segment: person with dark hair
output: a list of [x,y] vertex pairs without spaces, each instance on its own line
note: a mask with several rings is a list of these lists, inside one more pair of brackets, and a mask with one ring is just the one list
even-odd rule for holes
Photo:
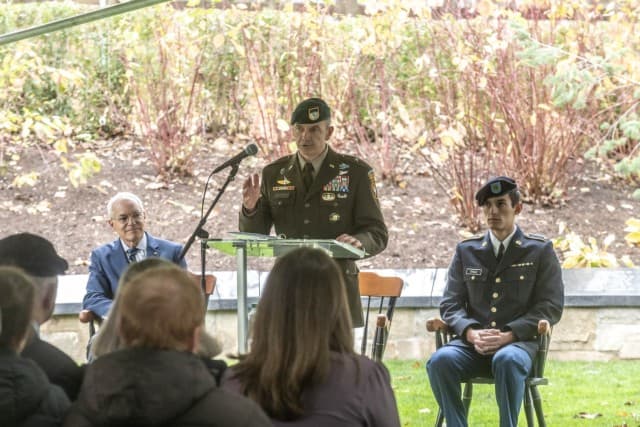
[[30,329],[31,317],[36,291],[32,280],[19,269],[5,266],[0,268],[0,419],[2,426],[20,427],[24,426],[43,427],[51,427],[60,426],[70,405],[69,399],[61,388],[50,383],[45,373],[35,362],[19,355],[25,344]]
[[[243,203],[239,218],[240,231],[268,234],[273,226],[277,234],[289,238],[322,239],[334,239],[365,251],[367,256],[373,256],[384,250],[388,241],[388,233],[378,201],[374,171],[367,163],[355,157],[335,152],[327,143],[335,129],[331,125],[331,109],[321,98],[309,98],[298,104],[291,117],[292,132],[297,146],[297,152],[279,159],[264,167],[261,181],[257,173],[247,178],[243,185]],[[336,260],[343,274],[353,326],[358,327],[364,324],[358,284],[358,269],[353,259]]]
[[49,381],[62,387],[72,401],[76,398],[81,385],[83,371],[81,367],[65,353],[56,347],[41,339],[39,335],[39,327],[51,318],[55,305],[58,283],[58,275],[64,274],[68,267],[68,262],[58,255],[52,243],[40,236],[28,233],[19,233],[0,239],[0,265],[15,266],[23,270],[32,280],[35,286],[35,300],[31,314],[32,328],[29,328],[26,345],[22,351],[22,356],[31,359],[37,363],[47,375]]
[[63,425],[71,427],[98,426],[143,425],[252,427],[271,426],[269,420],[256,404],[247,399],[234,395],[219,388],[196,352],[204,320],[202,291],[187,272],[176,266],[149,268],[133,276],[130,282],[119,291],[117,331],[122,343],[122,349],[101,356],[87,366],[85,377],[78,400],[73,404]]
[[367,426],[395,427],[400,425],[398,412],[387,369],[383,365],[365,357],[355,354],[351,320],[347,305],[345,286],[338,265],[325,253],[319,249],[300,248],[277,259],[267,279],[263,294],[258,305],[251,334],[251,348],[247,355],[241,355],[239,363],[229,368],[223,379],[223,387],[249,397],[258,403],[271,418],[275,426],[324,426],[328,427]]
[[435,352],[427,363],[427,370],[432,390],[449,427],[468,426],[461,394],[461,382],[473,377],[491,375],[495,378],[495,390],[500,416],[500,427],[516,426],[525,391],[525,379],[529,375],[538,345],[536,337],[538,321],[544,319],[553,325],[560,320],[564,304],[564,289],[561,268],[551,242],[541,236],[523,233],[515,223],[516,216],[523,210],[517,183],[509,177],[500,176],[490,179],[476,194],[476,200],[483,210],[489,230],[485,235],[467,239],[458,244],[448,272],[447,284],[440,305],[442,319],[458,337]]
[[113,196],[107,204],[108,224],[119,237],[115,241],[101,246],[93,250],[90,256],[89,277],[87,283],[87,290],[82,303],[82,308],[91,311],[101,318],[107,317],[116,292],[120,276],[129,264],[151,257],[158,257],[167,259],[185,268],[187,262],[179,257],[182,250],[182,245],[154,237],[145,231],[146,215],[143,204],[140,198],[130,192],[120,192]]

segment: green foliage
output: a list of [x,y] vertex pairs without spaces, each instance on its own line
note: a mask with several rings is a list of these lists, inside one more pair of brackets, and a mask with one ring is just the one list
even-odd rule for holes
[[[549,385],[539,387],[547,424],[551,426],[581,427],[586,426],[636,426],[640,421],[638,406],[640,399],[636,380],[640,375],[640,364],[631,360],[625,361],[615,360],[603,362],[559,361],[548,360],[544,374],[549,378]],[[402,426],[417,427],[434,425],[438,408],[430,388],[424,364],[429,355],[425,355],[425,360],[414,361],[404,360],[388,360],[384,362],[390,372],[392,384],[399,409]],[[470,415],[470,426],[498,426],[498,413],[493,385],[475,385]],[[579,417],[579,413],[598,415],[593,421]],[[518,425],[526,425],[524,410],[521,411]],[[550,354],[553,358],[553,340]]]
[[[520,182],[527,200],[542,203],[557,203],[575,172],[579,156],[606,157],[617,164],[615,171],[630,180],[639,180],[638,140],[640,129],[637,108],[640,91],[639,43],[632,18],[638,16],[637,4],[627,1],[613,7],[595,6],[582,1],[549,5],[549,21],[526,20],[492,2],[483,2],[476,19],[458,20],[447,14],[436,20],[416,2],[367,2],[368,16],[329,15],[326,8],[311,8],[305,13],[284,10],[176,9],[168,3],[0,47],[0,97],[2,140],[15,144],[42,141],[29,115],[59,119],[71,129],[70,140],[81,134],[96,138],[133,134],[143,142],[160,174],[189,174],[195,145],[223,133],[239,140],[255,139],[269,160],[293,151],[288,119],[295,104],[305,96],[323,96],[334,109],[334,146],[367,159],[383,177],[397,183],[408,162],[433,174],[467,227],[475,231],[479,226],[479,214],[472,195],[487,175],[510,174]],[[5,32],[87,11],[87,6],[64,3],[13,4],[3,7],[0,30]],[[605,15],[609,21],[589,21],[595,16]],[[73,152],[65,159],[78,161]]]
[[586,244],[580,236],[570,231],[565,234],[566,228],[566,224],[561,224],[560,229],[561,236],[553,239],[553,245],[561,253],[562,265],[563,268],[616,268],[621,266],[628,267],[634,267],[633,263],[629,257],[625,255],[619,261],[614,254],[607,250],[616,238],[613,234],[608,235],[603,241],[600,247],[594,237],[588,237]]

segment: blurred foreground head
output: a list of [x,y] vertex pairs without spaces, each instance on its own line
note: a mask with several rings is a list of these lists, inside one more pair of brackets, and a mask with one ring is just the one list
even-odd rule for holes
[[200,332],[204,319],[202,291],[186,271],[176,266],[165,266],[151,269],[134,276],[128,284],[120,293],[119,334],[126,347],[141,347],[167,350],[196,351]]
[[20,267],[32,279],[35,286],[35,301],[33,305],[33,320],[40,324],[46,322],[53,313],[57,293],[58,275],[63,275],[68,268],[68,262],[58,255],[52,243],[43,237],[29,233],[16,233],[0,240],[0,265]]
[[0,348],[9,348],[15,351],[20,351],[24,345],[31,319],[31,312],[34,299],[34,286],[30,278],[19,269],[14,267],[0,267]]

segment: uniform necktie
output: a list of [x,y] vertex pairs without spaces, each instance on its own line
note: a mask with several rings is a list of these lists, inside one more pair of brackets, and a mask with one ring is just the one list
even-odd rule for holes
[[137,255],[140,251],[141,250],[136,247],[135,248],[129,249],[126,252],[129,263],[132,263],[137,261]]
[[305,187],[306,191],[309,191],[310,188],[314,178],[313,177],[313,173],[314,169],[312,163],[308,162],[304,164],[303,173],[303,180]]
[[499,248],[498,253],[496,257],[497,262],[499,263],[501,260],[503,256],[505,248],[504,247],[503,243],[501,241]]

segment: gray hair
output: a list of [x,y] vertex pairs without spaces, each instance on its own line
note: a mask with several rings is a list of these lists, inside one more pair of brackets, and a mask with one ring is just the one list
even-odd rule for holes
[[114,196],[110,199],[107,205],[107,214],[110,219],[113,213],[112,208],[113,210],[113,205],[117,202],[121,200],[127,200],[132,202],[137,205],[141,212],[144,212],[144,207],[142,202],[140,198],[134,194],[129,192],[119,192]]

